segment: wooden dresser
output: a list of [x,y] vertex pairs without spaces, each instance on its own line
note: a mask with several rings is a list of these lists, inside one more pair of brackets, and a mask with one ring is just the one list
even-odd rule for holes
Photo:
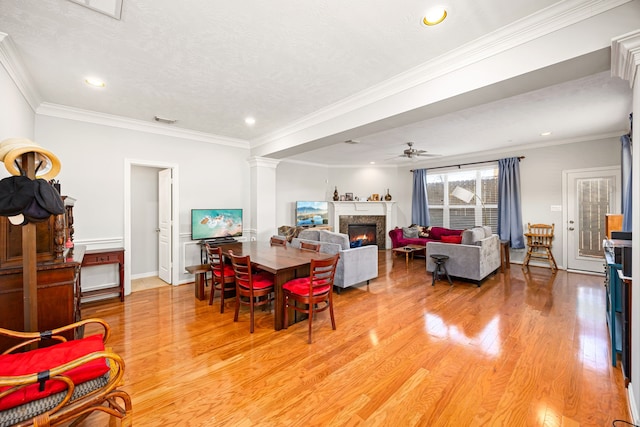
[[[73,204],[76,200],[64,197],[66,210],[64,215],[51,216],[47,221],[36,224],[36,274],[37,278],[38,326],[39,331],[50,330],[80,320],[80,285],[79,280],[80,268],[84,254],[84,247],[69,249],[65,248],[65,241],[73,239]],[[6,217],[0,217],[0,308],[0,327],[16,330],[24,330],[22,231],[22,227],[12,225]],[[9,341],[0,341],[0,351],[9,348]]]

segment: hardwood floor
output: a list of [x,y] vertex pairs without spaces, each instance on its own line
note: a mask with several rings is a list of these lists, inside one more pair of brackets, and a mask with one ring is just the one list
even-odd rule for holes
[[[135,426],[291,426],[358,426],[610,426],[616,418],[630,421],[621,369],[611,367],[603,278],[532,267],[528,275],[517,265],[486,280],[480,287],[456,280],[451,288],[444,280],[432,286],[422,258],[415,258],[407,268],[403,257],[393,257],[390,251],[380,251],[379,277],[370,283],[334,295],[337,330],[332,331],[327,311],[314,320],[314,344],[307,344],[307,322],[302,322],[279,332],[273,331],[273,313],[256,311],[256,333],[249,334],[248,310],[242,310],[238,323],[233,323],[233,298],[222,315],[216,305],[194,299],[193,284],[140,291],[128,296],[123,304],[116,301],[83,306],[83,317],[102,317],[112,325],[114,333],[109,345],[126,360],[125,390],[131,393]],[[107,417],[96,413],[83,426],[105,425]]]

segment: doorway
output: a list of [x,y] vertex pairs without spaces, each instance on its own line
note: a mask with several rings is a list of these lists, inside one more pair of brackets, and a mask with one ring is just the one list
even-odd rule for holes
[[[131,225],[134,224],[134,205],[139,201],[136,197],[137,185],[132,178],[138,176],[140,171],[146,171],[142,176],[155,176],[157,192],[152,196],[158,207],[155,213],[155,220],[151,223],[159,225],[149,228],[149,232],[154,234],[153,239],[158,242],[149,257],[153,257],[158,263],[158,271],[162,270],[159,263],[163,263],[165,282],[175,285],[179,284],[179,271],[176,260],[177,260],[179,238],[177,225],[178,211],[178,165],[159,162],[125,159],[124,199],[125,225],[124,239],[125,255],[125,295],[131,294],[131,286],[132,258],[134,248],[133,244],[134,238]],[[162,220],[160,204],[168,208],[170,213],[164,214],[164,218],[168,218],[164,225],[165,229],[165,245],[160,245],[160,224],[155,222]],[[161,200],[160,192],[162,183],[159,177],[161,171],[166,171],[169,178],[169,186],[165,187],[166,200]]]
[[619,213],[621,196],[620,191],[621,176],[619,167],[608,167],[565,171],[563,173],[564,196],[566,217],[564,238],[565,258],[567,262],[566,269],[598,273],[604,273],[603,265],[604,259],[602,243],[605,236],[605,214],[610,213]]

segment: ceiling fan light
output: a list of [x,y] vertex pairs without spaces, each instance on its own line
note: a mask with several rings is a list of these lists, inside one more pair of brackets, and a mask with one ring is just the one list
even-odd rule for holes
[[447,13],[446,9],[442,6],[435,6],[426,12],[422,19],[422,23],[427,26],[434,26],[444,21],[447,17]]

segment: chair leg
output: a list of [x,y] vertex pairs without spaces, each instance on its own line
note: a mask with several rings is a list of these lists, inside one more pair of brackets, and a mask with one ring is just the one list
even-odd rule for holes
[[283,324],[283,328],[286,329],[288,328],[288,322],[289,302],[289,298],[287,294],[285,292],[284,299],[284,307]]
[[308,304],[309,309],[308,318],[309,319],[308,326],[308,343],[311,344],[312,342],[312,330],[313,314],[314,316],[313,309],[313,304]]
[[222,278],[221,285],[220,307],[220,313],[224,313],[224,305],[225,291],[225,287],[224,278]]
[[250,311],[250,333],[253,333],[254,331],[254,299],[252,295],[250,298],[250,305],[249,303]]
[[552,253],[550,248],[546,248],[547,253],[551,267],[552,270],[557,270],[557,268],[558,268],[554,257]]
[[330,306],[329,308],[330,312],[330,316],[333,330],[336,330],[336,326],[335,322],[333,306],[333,302],[330,300],[329,302]]
[[212,305],[214,297],[215,291],[216,282],[215,277],[212,273],[211,284],[210,294],[209,301],[209,305]]
[[236,296],[235,307],[234,322],[236,322],[238,321],[240,302],[240,295],[239,290],[240,289],[236,288]]

